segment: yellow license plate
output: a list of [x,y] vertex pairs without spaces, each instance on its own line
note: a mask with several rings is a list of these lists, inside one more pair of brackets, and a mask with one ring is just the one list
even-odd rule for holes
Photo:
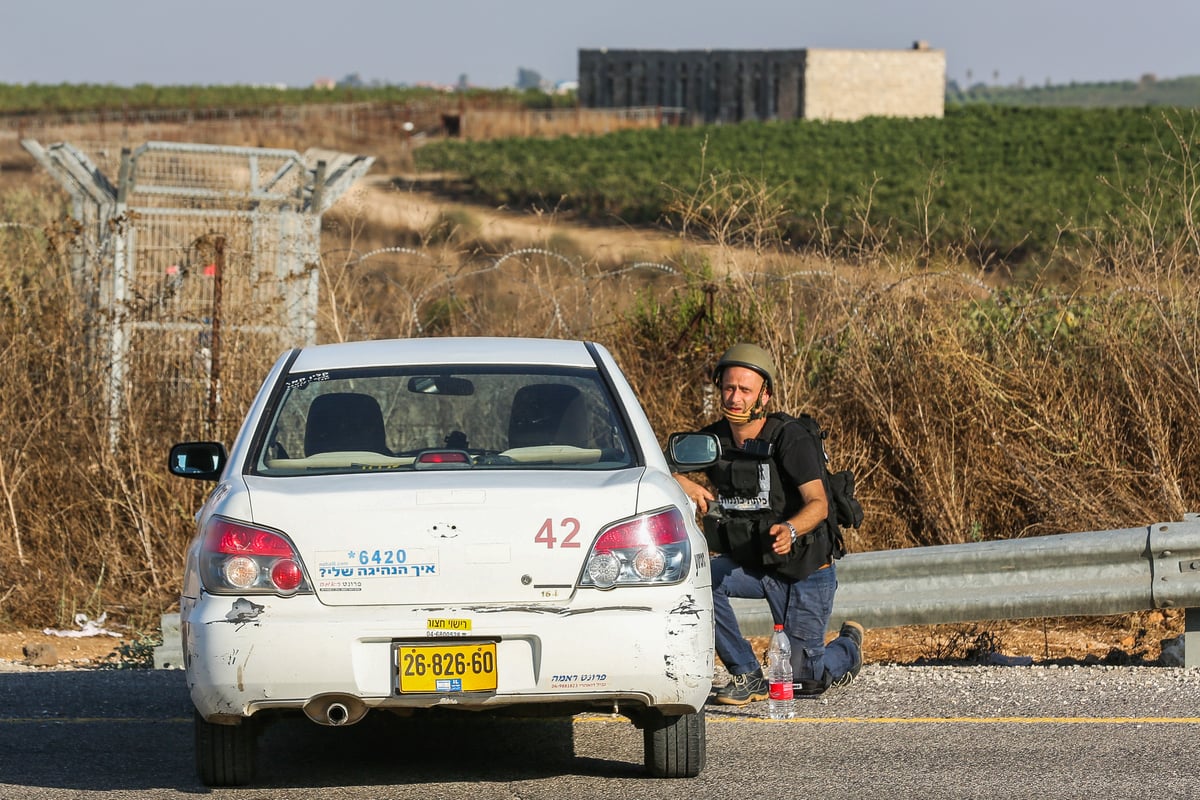
[[399,645],[396,649],[398,676],[398,692],[403,693],[450,693],[484,691],[493,691],[497,688],[496,647],[494,641],[468,644]]

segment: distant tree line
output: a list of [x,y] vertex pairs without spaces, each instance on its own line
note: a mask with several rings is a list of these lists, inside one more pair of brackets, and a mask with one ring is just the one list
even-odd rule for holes
[[1001,86],[976,83],[963,89],[953,80],[948,82],[946,96],[947,106],[982,104],[1034,107],[1114,108],[1125,107],[1170,106],[1188,108],[1200,107],[1200,75],[1160,80],[1152,74],[1146,74],[1136,81],[1078,83],[1038,86]]
[[[444,98],[446,91],[430,87],[355,85],[351,82],[341,82],[330,88],[285,88],[243,85],[215,86],[159,86],[144,84],[127,87],[104,84],[0,84],[0,113],[15,114],[51,113],[113,109],[140,110],[194,108],[241,109],[269,106],[368,102],[404,104],[435,96]],[[569,106],[574,104],[574,93],[558,95],[534,87],[522,89],[460,89],[453,94],[468,101],[490,106],[540,108]]]
[[[298,88],[248,85],[201,86],[140,84],[130,87],[102,84],[0,84],[0,113],[49,113],[104,109],[249,108],[265,106],[357,102],[408,103],[434,95],[445,95],[444,88],[368,83],[353,74],[331,86]],[[948,108],[978,104],[1026,107],[1074,107],[1078,108],[1170,106],[1186,108],[1200,108],[1200,75],[1161,80],[1148,73],[1136,81],[1102,82],[1036,86],[1003,86],[978,82],[964,88],[953,80],[948,81],[945,98]],[[488,89],[468,87],[464,76],[454,90],[455,95],[483,105],[534,108],[571,108],[577,100],[575,91],[555,92],[536,71],[521,68],[516,88]]]

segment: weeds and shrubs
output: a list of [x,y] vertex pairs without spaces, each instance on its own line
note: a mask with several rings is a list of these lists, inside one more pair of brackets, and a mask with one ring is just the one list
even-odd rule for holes
[[[1195,206],[1195,131],[1181,122],[1159,181],[1124,189],[1131,208],[1143,210],[1136,228],[1077,232],[1088,244],[1058,253],[1073,271],[1022,283],[986,282],[964,254],[928,243],[904,256],[882,245],[884,232],[866,225],[854,248],[830,241],[799,257],[770,232],[782,205],[769,184],[734,174],[674,193],[680,218],[706,242],[654,268],[618,269],[546,248],[489,247],[459,219],[444,218],[403,237],[353,227],[329,232],[322,265],[319,340],[453,334],[493,334],[591,338],[606,344],[627,372],[661,437],[715,416],[707,372],[720,349],[737,340],[759,341],[776,353],[780,371],[779,406],[816,413],[827,427],[838,467],[854,467],[868,520],[848,542],[857,551],[1111,528],[1178,518],[1200,500],[1200,288],[1198,238],[1192,216],[1163,213],[1168,204]],[[225,416],[216,430],[205,419],[206,389],[199,380],[166,400],[143,391],[122,411],[120,448],[109,449],[107,409],[97,393],[107,373],[86,343],[89,323],[70,276],[71,228],[54,218],[55,194],[44,188],[0,195],[0,368],[0,618],[7,624],[61,624],[80,611],[94,616],[119,606],[142,609],[129,626],[149,629],[174,602],[192,515],[207,487],[169,478],[162,467],[166,450],[175,439],[231,436],[255,386],[225,386]],[[247,342],[239,358],[271,361]],[[870,220],[870,194],[860,201],[863,220]]]
[[105,661],[101,662],[100,668],[105,669],[123,670],[130,669],[151,669],[155,667],[154,656],[155,649],[163,645],[163,638],[160,632],[153,632],[140,635],[131,641],[125,642],[117,646],[113,654]]
[[985,664],[995,655],[1001,653],[1001,635],[984,624],[945,625],[929,631],[926,636],[923,645],[924,654],[919,661],[936,664],[950,662],[964,662],[978,664]]

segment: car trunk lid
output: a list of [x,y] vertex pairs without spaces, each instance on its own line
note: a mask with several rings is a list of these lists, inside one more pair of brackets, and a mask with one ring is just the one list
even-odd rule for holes
[[570,597],[596,536],[608,524],[635,515],[641,468],[615,471],[447,471],[420,473],[323,476],[318,480],[249,478],[255,523],[278,529],[290,538],[300,554],[310,582],[322,603],[329,605],[463,604],[563,602]]

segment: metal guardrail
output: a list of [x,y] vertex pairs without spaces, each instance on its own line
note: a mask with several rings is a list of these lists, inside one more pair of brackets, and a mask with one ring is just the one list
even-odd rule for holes
[[[836,631],[846,619],[855,619],[869,628],[1062,616],[1103,616],[1155,609],[1185,608],[1184,666],[1200,666],[1200,514],[1187,514],[1182,521],[1156,523],[1145,527],[1053,535],[1032,538],[851,554],[837,562],[839,587],[829,628]],[[733,599],[732,603],[744,635],[770,634],[773,622],[764,600]],[[164,645],[155,651],[156,667],[182,667],[179,640],[179,614],[163,616]]]
[[[1200,667],[1200,514],[1187,514],[1183,521],[1155,523],[1147,527],[1053,535],[1025,539],[938,546],[846,555],[837,565],[839,586],[829,627],[834,630],[851,618],[870,628],[1059,616],[1104,616],[1152,609],[1185,608],[1184,664]],[[733,599],[734,609],[745,635],[767,635],[773,622],[763,600]]]

